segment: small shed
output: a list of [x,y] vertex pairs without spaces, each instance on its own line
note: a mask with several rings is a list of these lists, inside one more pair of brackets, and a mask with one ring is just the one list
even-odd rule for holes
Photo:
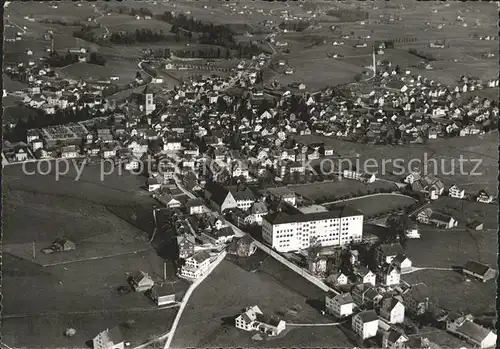
[[56,239],[53,243],[52,248],[55,251],[67,251],[73,250],[77,249],[75,243],[64,237],[61,237]]

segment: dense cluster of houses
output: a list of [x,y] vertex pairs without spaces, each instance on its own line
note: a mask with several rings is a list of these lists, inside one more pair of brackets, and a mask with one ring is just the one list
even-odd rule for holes
[[[402,247],[399,243],[379,244],[373,251],[373,257],[376,261],[377,269],[373,271],[359,263],[359,254],[357,250],[348,250],[350,262],[354,267],[350,273],[334,272],[329,274],[327,281],[333,288],[325,294],[325,312],[332,315],[339,320],[350,320],[352,330],[363,340],[371,340],[385,348],[412,348],[415,340],[426,343],[425,348],[440,348],[435,344],[426,339],[405,334],[405,327],[420,316],[432,312],[436,317],[437,313],[425,284],[410,285],[400,279],[400,275],[406,271],[411,270],[412,263],[404,254]],[[474,322],[469,315],[464,322],[464,318],[450,314],[442,315],[439,317],[445,320],[447,330],[472,344],[482,348],[492,347],[496,342],[496,334]],[[497,273],[492,268],[476,261],[468,261],[463,268],[464,275],[484,282],[494,278]],[[335,261],[329,258],[329,262],[334,265]],[[325,267],[330,273],[331,267]],[[311,272],[317,272],[316,268]]]

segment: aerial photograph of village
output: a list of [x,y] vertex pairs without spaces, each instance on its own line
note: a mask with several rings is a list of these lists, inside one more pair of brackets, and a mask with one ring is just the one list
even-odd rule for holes
[[309,0],[299,1],[208,0],[66,1],[4,1],[2,187],[1,348],[179,349],[184,348],[291,348],[306,347],[410,349],[497,348],[496,296],[498,233],[498,121],[499,117],[498,4],[493,2]]

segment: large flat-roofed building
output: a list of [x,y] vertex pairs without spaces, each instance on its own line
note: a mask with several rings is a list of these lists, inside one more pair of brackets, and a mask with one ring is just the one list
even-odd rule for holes
[[322,246],[339,246],[346,245],[353,242],[361,242],[362,238],[363,224],[363,213],[348,206],[341,207],[328,211],[299,209],[286,205],[283,210],[268,215],[263,217],[262,228],[263,239],[276,250],[280,252],[286,252],[295,251],[308,248],[313,241],[320,242]]

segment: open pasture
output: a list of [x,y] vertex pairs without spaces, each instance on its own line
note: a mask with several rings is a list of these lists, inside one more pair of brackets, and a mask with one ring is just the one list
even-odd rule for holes
[[[69,348],[88,348],[96,335],[107,328],[119,326],[125,340],[133,346],[138,346],[148,342],[168,332],[179,308],[174,307],[169,309],[153,309],[146,311],[136,310],[116,312],[96,311],[91,313],[75,314],[38,315],[27,318],[4,318],[2,324],[3,342],[12,347]],[[69,338],[63,335],[66,328],[73,328],[77,331],[74,336]],[[126,324],[131,322],[131,326]]]
[[417,202],[413,199],[406,196],[394,194],[382,194],[361,198],[355,198],[351,200],[348,200],[334,204],[329,207],[334,207],[336,206],[340,207],[347,205],[362,212],[365,217],[371,217],[376,214],[389,213],[394,209],[401,209],[409,206]]
[[[409,43],[396,43],[395,49],[389,49],[377,59],[387,59],[403,68],[410,67],[416,73],[431,77],[446,84],[454,84],[460,75],[467,73],[486,79],[495,76],[498,66],[495,59],[484,59],[481,54],[496,51],[497,41],[480,41],[472,38],[472,34],[493,36],[497,34],[495,28],[496,18],[491,10],[492,4],[481,4],[479,12],[463,3],[438,4],[432,7],[438,12],[429,15],[429,8],[420,8],[408,2],[402,2],[388,7],[384,4],[360,4],[361,9],[370,10],[370,19],[365,21],[337,23],[334,18],[323,15],[316,19],[321,28],[312,30],[306,35],[315,35],[324,39],[327,43],[313,46],[311,42],[304,42],[304,34],[288,33],[278,35],[276,40],[289,42],[287,48],[291,53],[284,55],[290,66],[295,69],[294,81],[307,79],[315,71],[325,72],[323,81],[316,81],[316,85],[334,85],[353,78],[358,72],[371,63],[371,47],[375,41],[407,38],[415,38],[416,41]],[[415,67],[424,60],[407,52],[411,48],[435,55],[434,70],[422,70]],[[430,42],[444,40],[448,46],[443,49],[429,48]],[[280,75],[280,80],[284,85],[292,78]],[[367,43],[367,48],[354,48],[355,43]],[[344,55],[336,59],[328,58],[327,53]],[[344,46],[332,46],[333,41],[344,41]],[[465,22],[457,21],[457,16],[461,16]],[[342,35],[349,35],[350,39],[342,39]],[[298,61],[300,60],[307,62],[303,67]],[[334,31],[329,28],[333,25],[337,26]],[[352,65],[358,69],[350,69]],[[466,28],[462,23],[468,23]],[[439,29],[438,25],[445,25]]]
[[355,196],[355,195],[372,193],[377,190],[382,189],[398,189],[394,184],[386,182],[377,181],[373,183],[366,184],[359,181],[344,179],[345,180],[330,182],[320,182],[302,185],[290,186],[289,188],[298,194],[312,200],[321,200],[327,202],[338,200],[339,197],[350,195],[351,196]]
[[83,79],[87,81],[91,81],[106,80],[113,76],[119,77],[118,84],[123,84],[131,82],[135,79],[136,73],[140,70],[135,62],[123,60],[118,60],[114,61],[108,61],[104,66],[80,62],[63,68],[57,71],[62,76],[74,79]]
[[[370,164],[370,170],[375,171],[375,167],[371,167],[372,161],[376,161],[378,168],[378,177],[394,179],[393,170],[401,173],[396,177],[402,179],[404,174],[409,172],[415,166],[423,167],[424,161],[429,160],[427,169],[428,173],[434,174],[443,181],[446,187],[456,184],[462,186],[468,192],[477,193],[481,188],[493,193],[497,193],[498,160],[497,139],[499,133],[493,132],[488,134],[479,136],[456,137],[447,139],[428,140],[424,145],[409,144],[404,146],[386,146],[380,145],[376,147],[367,144],[355,143],[334,138],[317,135],[305,136],[294,136],[297,141],[308,143],[321,141],[327,145],[331,145],[340,156],[354,159],[359,158],[359,164]],[[476,162],[472,159],[481,159],[481,165],[473,172]],[[463,172],[460,171],[460,156],[463,156]],[[400,172],[403,165],[404,173]]]
[[108,17],[107,15],[99,19],[99,23],[108,28],[110,32],[114,32],[125,31],[132,32],[138,29],[149,29],[153,31],[163,31],[165,35],[170,32],[171,25],[165,22],[153,19],[146,20],[142,18],[138,20],[135,17],[123,14],[111,13]]
[[[332,321],[322,315],[312,305],[319,307],[324,300],[324,292],[282,265],[271,257],[266,257],[256,273],[250,273],[228,261],[223,261],[219,266],[198,288],[193,294],[188,303],[181,319],[172,343],[172,347],[211,347],[215,346],[232,347],[236,346],[247,347],[268,347],[304,345],[310,346],[331,345],[342,347],[348,346],[347,340],[340,331],[334,327],[318,328],[295,328],[288,330],[277,338],[267,341],[253,341],[252,336],[256,333],[250,333],[236,329],[233,320],[246,306],[257,305],[267,314],[279,314],[285,321],[295,323],[324,323]],[[227,287],[227,280],[231,280],[231,287]]]
[[[38,2],[34,3],[20,2],[11,2],[5,12],[14,22],[14,18],[16,24],[28,26],[30,22],[23,17],[28,16],[37,19],[42,18],[45,16],[59,16],[59,18],[80,20],[95,15],[94,9],[91,5],[91,3],[83,3],[68,1],[64,2],[60,1],[56,1],[52,2]],[[77,5],[81,3],[81,7]],[[55,8],[52,6],[58,6]]]

